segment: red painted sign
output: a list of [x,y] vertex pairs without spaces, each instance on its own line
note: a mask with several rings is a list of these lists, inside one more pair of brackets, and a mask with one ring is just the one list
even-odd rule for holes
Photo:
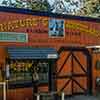
[[19,32],[27,33],[29,38],[28,39],[28,43],[6,43],[0,42],[0,45],[17,45],[40,46],[50,46],[73,45],[100,45],[100,25],[99,23],[84,21],[77,20],[65,19],[56,19],[48,17],[36,16],[23,14],[13,13],[0,12],[0,32],[16,32],[21,33]]

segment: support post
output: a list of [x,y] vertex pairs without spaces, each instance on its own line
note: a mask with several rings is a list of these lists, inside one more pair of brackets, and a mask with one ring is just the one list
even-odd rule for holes
[[[54,76],[56,64],[56,60],[54,60],[50,59],[49,64],[49,91],[50,93],[56,91],[56,87],[55,76],[54,78],[55,74]],[[53,100],[54,100],[58,99],[56,98],[56,94],[53,94]]]
[[0,82],[0,85],[3,85],[3,100],[6,100],[6,83],[4,82]]
[[62,92],[61,99],[62,100],[64,100],[64,92]]
[[37,98],[37,100],[40,100],[40,95],[38,93]]

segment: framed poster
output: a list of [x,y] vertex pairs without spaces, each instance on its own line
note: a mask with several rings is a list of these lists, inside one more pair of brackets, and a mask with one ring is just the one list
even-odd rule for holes
[[50,19],[49,22],[49,37],[64,37],[65,34],[64,29],[64,20],[54,19]]

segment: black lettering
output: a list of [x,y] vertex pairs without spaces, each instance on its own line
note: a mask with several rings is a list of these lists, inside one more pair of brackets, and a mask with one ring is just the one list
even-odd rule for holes
[[34,33],[40,33],[38,34],[44,33],[48,33],[48,30],[36,29],[26,29],[26,32],[31,33],[29,32]]

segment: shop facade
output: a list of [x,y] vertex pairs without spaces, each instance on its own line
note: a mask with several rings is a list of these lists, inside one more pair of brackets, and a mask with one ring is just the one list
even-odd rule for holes
[[38,75],[38,81],[36,85],[36,88],[37,92],[55,92],[55,90],[58,94],[63,91],[65,95],[88,94],[96,94],[96,77],[100,77],[99,70],[95,70],[97,64],[98,67],[97,61],[100,61],[100,57],[99,52],[97,53],[93,53],[94,48],[96,47],[89,48],[92,46],[100,45],[100,34],[99,30],[100,28],[99,19],[70,16],[50,14],[48,14],[44,12],[34,12],[29,10],[29,11],[21,9],[1,8],[0,13],[0,68],[5,73],[0,75],[3,76],[0,81],[6,81],[7,83],[7,96],[8,100],[16,100],[16,96],[18,100],[26,100],[24,99],[32,100],[33,96],[33,84],[32,82],[33,78],[32,74],[34,70],[35,70]]

